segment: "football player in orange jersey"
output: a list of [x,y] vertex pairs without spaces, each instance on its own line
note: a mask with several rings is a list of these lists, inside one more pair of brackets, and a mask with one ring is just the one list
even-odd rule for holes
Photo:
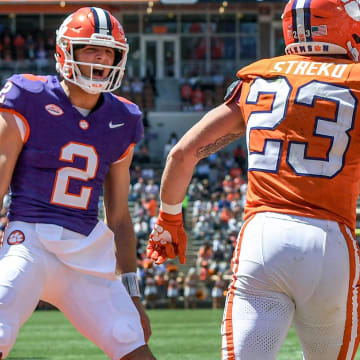
[[360,166],[360,66],[359,62],[360,39],[360,9],[357,0],[290,0],[283,11],[283,30],[286,46],[286,55],[253,63],[237,72],[238,79],[229,89],[224,103],[209,112],[185,134],[169,154],[162,179],[161,192],[161,210],[149,240],[147,254],[159,264],[178,255],[181,262],[185,262],[186,238],[181,215],[181,204],[195,167],[199,160],[213,153],[246,134],[248,153],[248,185],[245,221],[238,238],[232,261],[233,279],[229,287],[222,325],[222,360],[274,360],[293,324],[302,345],[304,360],[354,359],[359,340],[359,291],[360,261],[359,246],[355,239],[356,205],[359,192]]

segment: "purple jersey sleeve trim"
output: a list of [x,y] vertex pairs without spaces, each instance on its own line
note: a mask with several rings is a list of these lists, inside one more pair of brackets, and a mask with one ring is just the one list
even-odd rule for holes
[[136,145],[135,143],[131,143],[125,151],[120,157],[119,159],[112,163],[112,165],[117,163],[123,160],[129,153],[134,147]]

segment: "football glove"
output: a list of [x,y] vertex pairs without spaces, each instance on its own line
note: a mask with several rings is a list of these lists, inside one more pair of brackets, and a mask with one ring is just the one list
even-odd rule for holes
[[155,264],[161,264],[170,259],[174,259],[177,255],[181,264],[186,263],[186,250],[187,238],[183,224],[182,213],[176,214],[177,215],[168,214],[160,210],[160,212],[156,223],[150,235],[147,248],[147,257],[155,261]]

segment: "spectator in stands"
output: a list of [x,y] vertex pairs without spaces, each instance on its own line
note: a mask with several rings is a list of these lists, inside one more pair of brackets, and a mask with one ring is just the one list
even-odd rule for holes
[[246,171],[246,155],[245,151],[241,145],[238,145],[235,149],[233,153],[233,156],[235,161],[242,170],[243,173],[247,172]]
[[214,277],[213,287],[211,293],[212,298],[213,308],[214,309],[222,308],[224,304],[224,298],[225,300],[224,294],[225,288],[226,290],[226,285],[221,272],[218,272]]
[[155,175],[155,171],[154,168],[150,167],[145,167],[147,168],[142,168],[141,172],[141,176],[146,180],[151,179],[153,179]]
[[145,182],[143,178],[141,177],[139,177],[134,185],[133,185],[131,194],[132,198],[132,200],[137,200],[141,198],[141,194],[142,196],[145,192]]
[[190,83],[186,81],[182,84],[181,84],[180,88],[181,106],[183,111],[190,111],[192,108],[192,87]]
[[193,110],[197,111],[201,111],[204,110],[204,94],[202,89],[201,89],[200,85],[196,85],[193,90],[191,96],[191,102]]
[[176,308],[176,304],[179,294],[179,285],[177,279],[177,270],[170,270],[169,274],[169,278],[167,291],[167,295],[169,302],[169,307],[170,309],[174,309]]
[[198,251],[197,258],[197,266],[206,267],[208,266],[208,262],[212,259],[213,255],[213,250],[211,244],[208,242],[204,243],[206,244],[201,245]]
[[191,182],[189,186],[188,192],[189,200],[196,200],[200,198],[201,188],[202,190],[202,185],[199,181],[198,177],[194,177]]
[[124,76],[121,87],[118,92],[124,97],[131,101],[132,98],[132,92],[131,83],[128,77],[126,76]]
[[144,143],[143,142],[139,150],[136,154],[135,159],[138,163],[148,163],[151,161],[150,154],[148,146]]
[[155,271],[151,268],[146,271],[145,285],[144,294],[145,299],[144,303],[144,307],[154,309],[156,306],[156,302],[158,298],[158,294],[155,277],[154,272]]
[[172,142],[170,138],[164,146],[163,153],[163,160],[162,158],[163,164],[165,164],[167,157],[169,153],[173,147],[174,145],[173,146]]
[[2,58],[4,62],[8,64],[12,62],[13,58],[13,39],[10,30],[6,27],[1,37],[2,49]]
[[150,194],[146,196],[146,197],[143,201],[143,206],[146,211],[146,213],[149,218],[153,217],[157,215],[158,205],[158,203],[156,199],[156,196],[152,194]]
[[26,58],[30,60],[31,61],[35,59],[35,43],[33,37],[34,36],[30,33],[29,32],[26,36],[25,47],[26,54]]
[[150,86],[151,89],[154,96],[158,96],[158,92],[156,84],[156,80],[152,72],[148,71],[147,71],[145,79],[143,79],[144,85],[144,87]]
[[195,172],[195,176],[196,176],[201,180],[209,177],[210,169],[210,165],[208,159],[207,160],[206,158],[201,160],[196,168]]
[[167,289],[167,282],[168,282],[164,275],[164,273],[160,271],[156,273],[155,278],[157,289],[158,298],[160,299],[164,299],[166,297]]
[[144,87],[144,83],[143,82],[139,77],[135,77],[133,81],[131,83],[131,89],[133,94],[143,94]]
[[197,291],[198,275],[196,272],[196,268],[192,267],[188,270],[188,271],[184,284],[184,307],[185,309],[189,309],[190,307],[194,309],[196,308],[196,295]]
[[155,183],[155,180],[153,179],[149,179],[148,178],[147,183],[145,186],[145,194],[148,195],[155,195],[153,196],[157,197],[159,190],[159,185]]
[[145,220],[144,216],[141,216],[134,221],[134,229],[137,239],[145,239],[147,235],[148,237],[149,231],[149,225],[148,221]]
[[200,215],[199,218],[195,224],[193,228],[193,230],[194,238],[197,240],[205,239],[209,239],[210,238],[211,230],[212,229],[209,222],[206,219],[204,215]]
[[217,86],[222,87],[224,84],[224,76],[220,70],[218,69],[217,68],[212,77],[212,79],[213,83],[215,87]]
[[24,61],[25,57],[25,40],[22,34],[18,32],[15,37],[14,39],[14,43],[16,60],[20,61]]

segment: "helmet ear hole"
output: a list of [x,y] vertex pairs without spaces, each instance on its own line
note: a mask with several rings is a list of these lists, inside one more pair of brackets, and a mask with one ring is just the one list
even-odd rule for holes
[[358,44],[360,43],[360,36],[356,34],[352,34],[352,37],[357,45]]
[[122,50],[115,50],[115,54],[114,63],[113,65],[115,66],[120,63],[121,59],[122,60],[124,56],[124,51]]

